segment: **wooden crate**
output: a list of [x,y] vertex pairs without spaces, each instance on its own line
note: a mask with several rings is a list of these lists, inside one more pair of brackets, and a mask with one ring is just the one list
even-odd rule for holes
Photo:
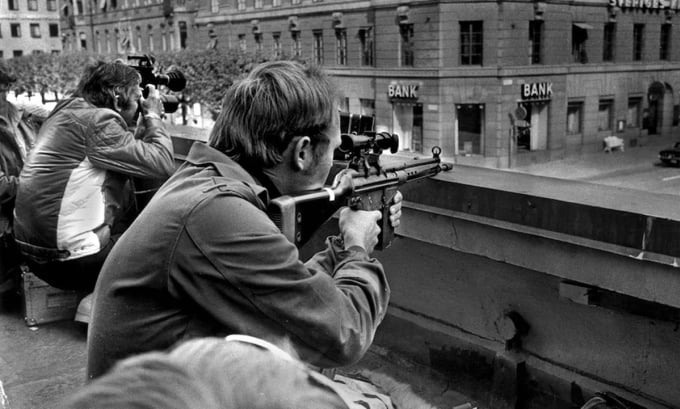
[[51,286],[39,278],[29,271],[24,270],[22,274],[21,292],[23,304],[24,317],[25,321],[28,326],[34,326],[57,321],[73,319],[74,317],[81,297],[79,293],[75,291],[65,291]]

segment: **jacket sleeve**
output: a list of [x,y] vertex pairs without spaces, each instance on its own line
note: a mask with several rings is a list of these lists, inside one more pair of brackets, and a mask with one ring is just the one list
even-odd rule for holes
[[3,172],[0,167],[0,204],[5,203],[15,198],[18,184],[18,178],[14,176],[9,175]]
[[200,268],[200,278],[195,277],[196,259],[184,253],[185,260],[174,260],[179,265],[184,265],[189,273],[178,272],[174,284],[200,304],[202,309],[227,328],[277,342],[282,340],[273,338],[280,336],[291,342],[301,359],[321,367],[332,367],[350,364],[360,359],[372,343],[376,329],[386,313],[390,292],[382,265],[360,248],[344,250],[335,242],[330,242],[325,262],[307,266],[299,260],[298,250],[279,231],[263,212],[244,200],[232,197],[222,197],[194,210],[186,225],[186,232],[196,249],[195,253],[207,258],[211,268]]
[[131,131],[126,127],[121,118],[115,117],[112,113],[96,121],[91,137],[86,139],[86,153],[89,159],[95,166],[119,172],[131,176],[153,179],[166,179],[174,172],[175,166],[173,155],[172,141],[159,120],[151,120],[152,124],[147,125],[142,139],[136,139]]

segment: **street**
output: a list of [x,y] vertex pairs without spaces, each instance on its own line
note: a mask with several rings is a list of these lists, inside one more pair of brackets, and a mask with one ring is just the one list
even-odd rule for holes
[[680,195],[680,167],[662,165],[658,158],[658,152],[672,144],[670,140],[658,139],[644,146],[630,147],[623,152],[618,151],[607,153],[601,151],[586,153],[576,157],[521,167],[514,168],[508,171],[526,173],[536,175],[588,182],[664,194]]
[[630,169],[617,170],[612,172],[585,178],[580,180],[596,183],[652,192],[676,195],[680,195],[680,167],[671,167],[651,162],[646,166],[642,166]]

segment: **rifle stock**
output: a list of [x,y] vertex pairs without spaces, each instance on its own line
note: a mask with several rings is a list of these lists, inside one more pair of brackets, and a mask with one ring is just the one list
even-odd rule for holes
[[382,212],[382,218],[379,222],[381,231],[376,249],[382,250],[390,245],[394,236],[394,230],[389,219],[389,208],[400,185],[420,179],[433,176],[441,171],[451,169],[450,165],[441,163],[438,149],[433,157],[406,162],[401,165],[384,168],[374,167],[366,168],[364,172],[345,173],[336,185],[294,195],[285,195],[272,200],[268,210],[269,216],[288,239],[299,248],[303,246],[320,226],[324,223],[341,207],[348,206],[357,210],[378,210]]

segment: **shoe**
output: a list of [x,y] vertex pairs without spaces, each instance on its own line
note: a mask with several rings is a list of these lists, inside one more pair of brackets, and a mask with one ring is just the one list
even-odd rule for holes
[[80,302],[77,308],[76,314],[74,320],[77,322],[81,322],[87,324],[89,324],[92,311],[93,293],[90,294],[83,298]]

